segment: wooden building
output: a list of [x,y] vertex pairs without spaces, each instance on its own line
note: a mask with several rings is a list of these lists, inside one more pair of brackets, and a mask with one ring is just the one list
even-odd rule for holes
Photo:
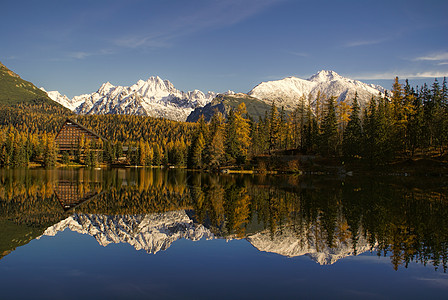
[[75,121],[67,119],[62,126],[55,138],[55,141],[58,147],[59,151],[65,151],[76,150],[81,140],[83,139],[87,141],[94,142],[98,144],[100,141],[105,142],[106,140],[97,134],[81,125]]

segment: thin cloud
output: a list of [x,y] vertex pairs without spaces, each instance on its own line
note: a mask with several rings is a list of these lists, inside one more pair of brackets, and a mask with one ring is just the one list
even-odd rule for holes
[[230,26],[241,22],[265,10],[269,7],[284,0],[250,0],[246,1],[234,0],[229,0],[225,1],[216,1],[210,2],[202,8],[191,14],[185,14],[178,16],[170,16],[172,21],[167,23],[164,19],[157,23],[164,25],[151,26],[147,25],[148,28],[145,33],[124,35],[114,40],[114,42],[117,46],[133,48],[145,47],[152,48],[168,47],[172,45],[175,39],[191,35],[203,31]]
[[366,46],[371,45],[380,44],[387,41],[387,39],[386,39],[382,38],[384,39],[379,39],[361,40],[348,42],[343,46],[347,48],[355,47]]
[[415,58],[414,60],[419,61],[435,61],[448,60],[448,52],[438,52],[440,53],[435,53],[425,56]]
[[406,72],[388,72],[380,73],[364,74],[357,76],[352,76],[352,78],[354,78],[366,80],[375,80],[392,79],[396,77],[397,76],[400,78],[435,78],[448,77],[448,72],[432,71],[427,71],[423,72],[412,73]]
[[82,60],[87,58],[91,56],[109,55],[114,53],[110,50],[106,50],[105,49],[95,52],[88,52],[80,51],[68,53],[67,56],[68,58],[73,59]]
[[93,54],[85,52],[72,52],[67,55],[71,58],[78,59],[84,59],[92,55],[93,55]]

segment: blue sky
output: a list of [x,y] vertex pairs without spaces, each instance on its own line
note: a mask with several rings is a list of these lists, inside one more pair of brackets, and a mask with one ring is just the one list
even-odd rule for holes
[[321,69],[333,70],[344,76],[370,83],[378,83],[387,88],[391,87],[393,78],[397,75],[402,79],[409,78],[412,83],[433,82],[435,77],[448,76],[448,0],[371,1],[281,0],[192,0],[63,1],[39,1],[1,0],[2,24],[0,31],[0,61],[23,78],[49,90],[58,90],[69,97],[96,91],[102,83],[108,81],[116,85],[130,85],[141,79],[156,75],[169,80],[180,90],[227,91],[247,92],[259,82],[293,76],[307,78]]

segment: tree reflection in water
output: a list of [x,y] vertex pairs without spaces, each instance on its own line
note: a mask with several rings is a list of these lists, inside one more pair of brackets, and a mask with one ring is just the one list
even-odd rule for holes
[[[59,169],[55,170],[0,170],[0,177],[0,251],[1,257],[46,232],[62,230],[63,222],[77,222],[81,232],[83,222],[113,224],[120,222],[126,225],[120,234],[135,242],[134,248],[140,247],[152,253],[165,249],[178,238],[206,238],[246,239],[259,250],[276,253],[290,257],[307,255],[320,264],[331,264],[344,257],[359,254],[366,251],[374,251],[379,255],[388,255],[395,270],[413,261],[432,265],[445,271],[447,263],[448,217],[447,187],[442,181],[399,178],[343,178],[246,175],[223,175],[192,172],[176,169],[128,169],[94,170]],[[96,236],[97,240],[119,242],[104,232]],[[163,245],[153,239],[155,233],[164,235]],[[103,224],[97,228],[110,228]],[[146,233],[145,239],[137,236]]]

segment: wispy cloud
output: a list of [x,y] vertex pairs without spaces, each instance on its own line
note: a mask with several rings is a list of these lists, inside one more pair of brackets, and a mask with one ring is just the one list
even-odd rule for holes
[[400,78],[409,78],[407,79],[416,78],[433,78],[448,77],[448,72],[438,71],[434,71],[414,72],[416,73],[410,72],[402,72],[399,71],[395,72],[373,73],[368,74],[352,75],[351,78],[354,78],[368,80],[373,80],[392,79],[396,77],[397,76]]
[[91,56],[109,55],[114,53],[112,52],[114,51],[104,49],[94,52],[87,52],[81,51],[71,52],[67,54],[67,57],[70,59],[75,59],[80,60],[85,59]]
[[366,46],[384,43],[385,42],[389,39],[385,38],[382,38],[380,39],[365,39],[353,41],[348,42],[343,45],[343,47],[348,48],[355,47]]
[[418,61],[437,61],[448,60],[448,51],[446,52],[432,53],[432,54],[425,56],[418,57],[413,60]]
[[117,46],[133,48],[143,47],[156,48],[172,46],[175,39],[191,35],[200,32],[233,25],[243,21],[265,10],[269,7],[284,0],[249,0],[245,1],[235,0],[227,0],[225,1],[210,1],[200,9],[188,14],[176,13],[180,15],[170,15],[170,21],[160,20],[160,25],[152,26],[148,24],[139,34],[132,33],[123,35],[113,41]]

